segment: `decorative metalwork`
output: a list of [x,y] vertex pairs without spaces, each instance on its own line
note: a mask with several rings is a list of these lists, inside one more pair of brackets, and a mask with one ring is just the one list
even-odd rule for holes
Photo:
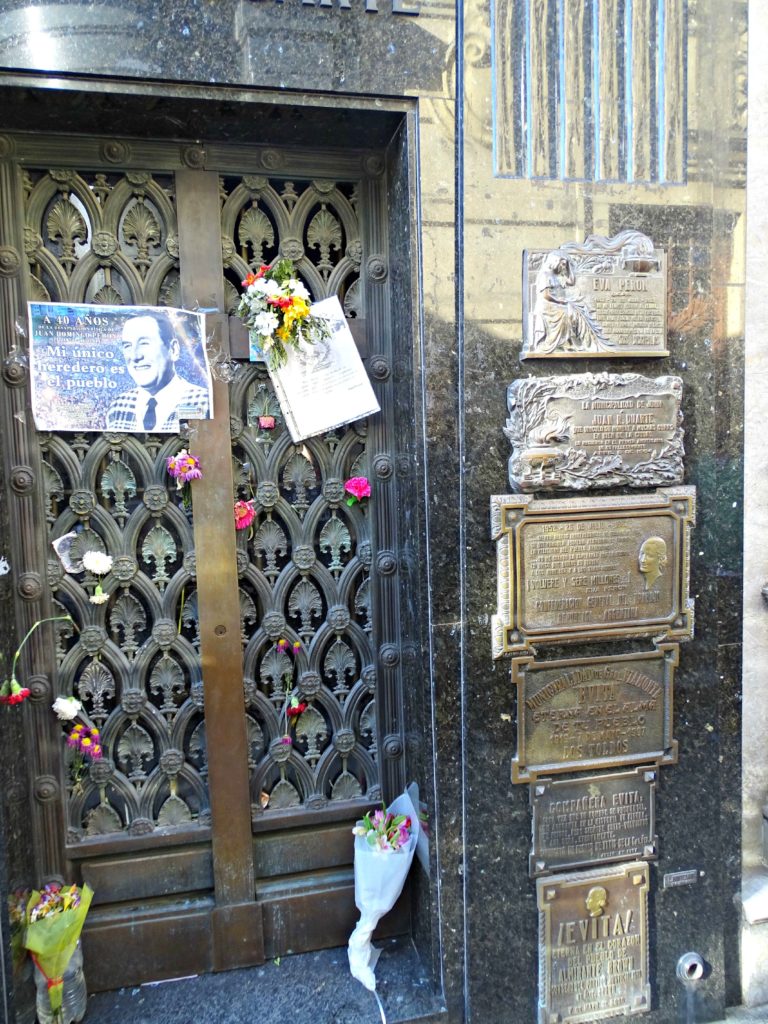
[[[157,827],[194,829],[205,822],[208,805],[200,692],[201,678],[197,649],[194,579],[185,556],[193,551],[191,526],[165,473],[165,459],[183,444],[179,439],[108,434],[40,435],[45,513],[51,540],[74,530],[78,535],[69,553],[76,573],[67,575],[56,562],[50,575],[55,615],[70,614],[77,628],[66,622],[55,624],[59,692],[78,695],[87,719],[101,729],[105,754],[67,794],[67,835],[70,843],[109,836],[150,834]],[[159,305],[177,298],[178,258],[173,179],[142,172],[80,174],[74,171],[43,171],[25,170],[26,220],[25,249],[32,295],[62,302],[98,302]],[[104,550],[114,558],[112,571],[103,581],[108,603],[96,606],[89,601],[96,579],[82,570],[81,559],[86,550]]]
[[520,358],[635,357],[668,355],[666,330],[667,280],[665,252],[655,248],[650,238],[636,230],[623,230],[613,237],[589,236],[584,243],[568,242],[553,250],[526,250],[523,263],[523,347]]
[[537,901],[539,912],[539,1024],[581,1024],[617,1016],[647,1013],[650,1009],[648,906],[649,872],[647,863],[631,862],[617,867],[555,875],[537,880]]
[[496,495],[491,498],[491,531],[497,543],[498,610],[492,620],[493,657],[526,652],[531,644],[648,636],[685,641],[693,636],[694,601],[689,595],[691,529],[695,520],[695,487],[659,488],[654,493],[628,496],[535,500],[529,495]]
[[578,490],[624,485],[642,487],[683,483],[682,380],[678,377],[647,378],[636,374],[582,374],[578,375],[515,380],[509,387],[507,397],[510,415],[504,431],[514,449],[508,463],[510,486],[521,491],[544,491],[558,488]]

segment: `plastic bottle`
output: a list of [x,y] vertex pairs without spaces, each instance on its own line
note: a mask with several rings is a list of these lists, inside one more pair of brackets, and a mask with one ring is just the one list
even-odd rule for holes
[[[83,1019],[86,1011],[87,993],[83,969],[83,961],[81,945],[79,940],[63,976],[62,1017],[55,1024],[75,1024]],[[35,965],[34,975],[37,990],[36,1001],[36,1011],[39,1024],[54,1024],[55,1019],[51,1009],[46,979]]]

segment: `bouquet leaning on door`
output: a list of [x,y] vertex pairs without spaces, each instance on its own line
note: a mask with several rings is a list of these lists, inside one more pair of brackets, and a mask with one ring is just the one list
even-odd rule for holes
[[361,916],[349,940],[348,957],[352,975],[371,991],[375,991],[376,981],[374,972],[380,951],[373,947],[371,938],[378,921],[393,907],[403,888],[415,851],[420,828],[417,814],[409,794],[403,793],[386,809],[367,814],[355,828],[354,870],[355,880],[355,901]]

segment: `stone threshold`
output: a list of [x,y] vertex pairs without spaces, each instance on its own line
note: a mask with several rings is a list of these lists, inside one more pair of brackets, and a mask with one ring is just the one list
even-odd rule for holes
[[[290,1020],[318,1021],[324,1024],[383,1024],[375,997],[350,975],[345,947],[285,957],[262,966],[192,977],[91,995],[84,1024],[204,1024],[283,1024]],[[386,1024],[444,1024],[448,1017],[410,940],[399,938],[375,944],[382,949],[376,972],[378,993],[386,1014]]]

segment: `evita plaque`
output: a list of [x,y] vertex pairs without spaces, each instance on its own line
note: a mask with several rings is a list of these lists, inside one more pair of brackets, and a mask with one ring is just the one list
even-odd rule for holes
[[560,489],[581,490],[619,486],[644,487],[682,483],[684,454],[681,406],[682,380],[675,376],[649,378],[635,374],[587,374],[514,380],[507,390],[509,417],[504,431],[513,448],[508,467],[511,488],[526,492]]
[[647,763],[668,764],[677,762],[677,743],[672,737],[673,684],[679,649],[675,644],[663,644],[656,650],[647,653],[537,662],[531,658],[515,658],[512,664],[512,681],[517,685],[518,747],[512,766],[512,782],[526,782],[540,775]]
[[496,495],[491,498],[492,537],[497,541],[498,610],[492,621],[493,657],[526,652],[533,643],[652,636],[667,640],[688,640],[693,633],[693,602],[689,596],[690,530],[695,518],[695,487],[681,487],[628,496],[535,500],[529,495]]
[[594,871],[557,875],[537,880],[537,900],[539,912],[539,1024],[583,1024],[615,1016],[646,1013],[650,1008],[647,911],[648,866],[641,862]]
[[655,798],[657,771],[647,768],[638,768],[633,771],[592,775],[579,779],[538,779],[530,788],[530,798],[533,811],[532,844],[529,867],[531,876],[622,860],[655,859],[658,853],[658,842],[655,832]]
[[583,244],[569,242],[554,250],[529,250],[524,252],[523,275],[523,344],[521,358],[625,357],[665,356],[669,354],[666,345],[666,264],[664,251],[656,249],[648,237],[635,230],[625,230],[613,237],[589,236]]

